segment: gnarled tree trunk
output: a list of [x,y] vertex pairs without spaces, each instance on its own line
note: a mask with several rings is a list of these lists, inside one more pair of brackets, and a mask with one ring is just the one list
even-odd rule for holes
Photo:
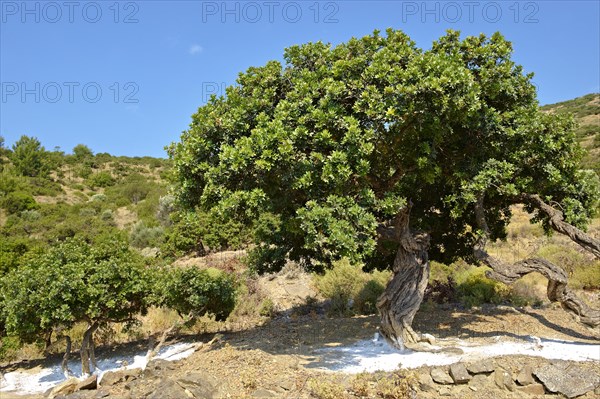
[[382,295],[378,298],[377,307],[381,315],[381,333],[393,346],[402,349],[406,346],[421,341],[422,337],[413,330],[411,326],[414,317],[417,312],[422,301],[429,277],[429,261],[428,257],[429,239],[428,233],[411,233],[409,224],[410,207],[406,207],[397,218],[394,227],[385,231],[380,231],[385,238],[398,242],[399,245],[393,266],[393,276]]
[[61,363],[61,368],[65,377],[66,378],[70,378],[68,377],[72,374],[68,367],[68,363],[70,356],[71,351],[72,343],[70,336],[66,335],[65,337],[66,343],[66,347],[62,362]]
[[[486,273],[488,277],[510,285],[520,278],[532,272],[538,272],[548,279],[547,295],[550,301],[559,302],[563,308],[577,317],[582,323],[594,328],[600,325],[600,311],[591,308],[584,302],[567,286],[568,280],[567,273],[561,268],[544,259],[536,258],[527,259],[511,264],[506,263],[488,254],[485,248],[489,235],[489,229],[485,216],[485,211],[482,194],[478,199],[475,208],[475,214],[478,226],[482,231],[482,235],[477,244],[474,251],[474,256],[492,269]],[[548,212],[552,210],[557,213],[553,215],[554,222],[552,224],[555,229],[568,235],[576,242],[585,244],[584,247],[594,253],[593,248],[600,248],[599,242],[572,226],[562,221],[562,215],[558,218],[558,211],[543,203],[539,197],[535,196],[539,202],[548,207],[543,212]]]
[[[83,336],[80,352],[82,368],[82,375],[90,375],[94,370],[96,366],[95,363],[95,358],[93,346],[93,335],[99,326],[98,322],[94,322],[89,325]],[[93,358],[92,367],[90,367],[90,359]]]

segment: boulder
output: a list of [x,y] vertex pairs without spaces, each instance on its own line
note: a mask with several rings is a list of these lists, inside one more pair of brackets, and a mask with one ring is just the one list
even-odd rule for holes
[[173,380],[162,379],[155,390],[151,394],[146,397],[146,399],[183,399],[193,397],[191,393],[186,392],[186,389],[182,387]]
[[585,369],[577,365],[571,365],[566,362],[547,365],[537,370],[533,373],[542,383],[548,391],[562,394],[569,398],[573,398],[584,394],[595,389],[600,383],[600,376],[593,372]]
[[435,391],[435,384],[430,374],[428,373],[420,373],[418,377],[419,389],[420,387],[421,391],[427,392],[431,392]]
[[455,363],[450,366],[450,375],[455,383],[458,384],[468,383],[472,378],[467,371],[466,366],[462,363]]
[[58,396],[64,396],[75,392],[78,385],[80,381],[76,378],[69,378],[69,379],[59,384],[53,388],[50,392],[48,396],[49,399],[53,399]]
[[452,378],[445,369],[439,368],[433,368],[430,374],[433,380],[434,381],[439,384],[451,384],[454,382]]
[[103,374],[98,384],[101,386],[111,386],[121,382],[125,382],[133,380],[137,378],[141,374],[142,370],[138,368],[134,369],[130,369],[114,371],[108,371]]
[[77,391],[82,390],[95,390],[97,387],[97,380],[98,376],[96,375],[91,375],[91,376],[82,381],[77,385],[76,389]]
[[495,369],[493,376],[494,380],[497,387],[502,389],[506,389],[510,391],[515,391],[516,386],[512,378],[512,374],[506,370],[500,367]]
[[535,383],[535,381],[533,375],[533,371],[531,367],[527,365],[522,368],[517,377],[517,382],[522,386],[526,386]]
[[214,397],[216,392],[216,388],[219,384],[217,379],[206,372],[200,371],[189,371],[175,381],[179,384],[178,385],[190,392],[196,399],[209,399]]
[[467,367],[468,372],[475,374],[490,373],[494,372],[495,368],[492,360],[488,359],[484,359],[484,360],[479,361],[469,365]]
[[517,391],[523,393],[530,395],[534,395],[538,396],[546,394],[545,393],[545,389],[543,385],[535,382],[524,386],[517,387]]

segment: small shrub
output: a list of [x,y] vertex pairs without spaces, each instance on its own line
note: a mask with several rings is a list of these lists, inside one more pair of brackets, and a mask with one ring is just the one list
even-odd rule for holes
[[390,271],[376,271],[372,273],[365,273],[359,265],[351,265],[347,259],[343,259],[339,261],[334,262],[332,268],[325,271],[324,275],[315,277],[315,286],[324,297],[330,299],[329,313],[335,315],[345,315],[354,312],[365,314],[371,314],[376,312],[376,307],[377,299],[384,290],[391,275]]
[[236,296],[236,284],[233,276],[215,269],[199,269],[195,267],[170,269],[159,284],[158,293],[162,303],[170,308],[175,310],[181,315],[189,315],[198,317],[208,313],[214,315],[217,321],[225,320],[234,308]]
[[259,315],[266,317],[271,317],[275,312],[275,306],[273,302],[270,298],[265,298],[262,302],[259,309]]
[[574,288],[593,290],[600,289],[600,262],[597,261],[592,264],[588,266],[581,267],[577,267],[574,271],[570,280],[570,285]]
[[347,397],[345,389],[338,383],[322,379],[310,379],[308,385],[308,386],[314,396],[319,399],[338,399],[342,398]]
[[116,181],[109,172],[105,171],[101,171],[103,172],[96,173],[89,177],[87,181],[87,185],[92,188],[100,187],[104,188],[112,186],[116,183]]
[[508,298],[509,291],[508,287],[504,284],[490,279],[485,276],[485,268],[476,268],[468,274],[463,282],[459,283],[457,290],[460,300],[466,307],[479,306],[484,303],[489,303],[500,304]]
[[373,279],[368,281],[362,288],[356,296],[354,300],[354,308],[361,314],[373,314],[377,313],[377,307],[376,309],[377,300],[384,291],[386,287],[376,280]]
[[2,203],[2,207],[6,209],[6,210],[9,215],[14,214],[18,214],[19,212],[36,209],[39,207],[34,198],[29,194],[24,192],[16,191],[10,193],[3,198]]
[[160,226],[152,227],[148,227],[144,222],[140,221],[135,224],[130,234],[130,244],[136,248],[157,247],[162,243],[164,233],[164,229]]

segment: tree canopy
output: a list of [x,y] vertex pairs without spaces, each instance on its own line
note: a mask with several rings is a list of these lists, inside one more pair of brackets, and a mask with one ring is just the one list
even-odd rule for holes
[[250,258],[258,272],[279,270],[289,258],[313,270],[322,270],[341,257],[369,268],[391,268],[394,274],[378,301],[384,337],[398,347],[424,339],[410,328],[429,280],[429,259],[449,263],[460,257],[472,263],[482,262],[493,270],[490,276],[509,283],[535,270],[549,278],[548,295],[594,327],[600,323],[600,312],[589,308],[568,289],[565,271],[538,258],[507,266],[485,252],[487,241],[505,238],[513,204],[524,204],[546,228],[566,233],[585,248],[600,255],[600,243],[581,231],[599,204],[598,176],[594,172],[578,170],[582,152],[575,139],[573,118],[541,112],[531,76],[512,60],[512,45],[500,33],[460,38],[459,32],[450,31],[427,50],[420,49],[405,33],[390,29],[334,46],[320,42],[289,47],[284,53],[285,65],[275,60],[240,74],[236,85],[227,88],[225,96],[213,97],[193,115],[190,127],[168,150],[173,160],[179,201],[187,208],[208,212],[217,227],[234,220],[253,232],[254,244]]
[[[227,88],[225,96],[213,97],[193,115],[190,128],[168,149],[175,166],[180,201],[191,208],[199,207],[224,220],[238,220],[254,229],[256,267],[262,271],[280,268],[286,257],[319,269],[342,257],[373,267],[390,266],[397,244],[386,240],[381,228],[391,225],[401,209],[411,204],[411,227],[431,235],[430,257],[447,263],[459,256],[470,259],[478,236],[474,210],[477,197],[484,194],[491,239],[503,238],[510,218],[510,204],[523,203],[523,194],[535,194],[563,209],[566,221],[582,228],[597,206],[598,192],[597,175],[577,169],[581,151],[572,132],[573,122],[569,117],[545,114],[538,107],[532,77],[511,59],[512,45],[499,33],[461,39],[458,32],[450,31],[427,50],[420,49],[404,32],[389,30],[334,46],[319,42],[289,47],[284,54],[285,64],[273,61],[240,74],[236,85]],[[537,217],[547,225],[547,216],[541,212]]]

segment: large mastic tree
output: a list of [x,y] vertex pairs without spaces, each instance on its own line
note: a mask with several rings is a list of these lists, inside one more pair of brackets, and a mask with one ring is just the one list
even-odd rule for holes
[[541,259],[528,259],[509,266],[486,253],[487,241],[505,238],[513,204],[524,204],[547,229],[565,233],[599,257],[600,244],[582,231],[598,203],[598,177],[577,167],[582,153],[574,138],[572,118],[541,113],[531,77],[511,60],[512,46],[502,35],[467,37],[462,41],[458,32],[450,31],[427,50],[422,50],[402,31],[389,30],[334,46],[319,42],[289,47],[284,54],[285,64],[273,61],[240,74],[236,85],[227,88],[225,96],[213,97],[193,115],[190,128],[168,149],[175,166],[179,201],[185,206],[208,212],[217,221],[237,220],[254,229],[255,244],[250,257],[259,272],[279,270],[288,258],[301,263],[309,270],[321,270],[343,256],[368,268],[390,268],[394,274],[378,304],[382,319],[382,332],[397,347],[420,340],[410,326],[421,302],[429,275],[429,259],[450,263],[459,257],[491,267],[490,276],[509,283],[534,270],[549,278],[548,294],[593,327],[600,323],[599,312],[589,308],[568,289],[565,271]]

